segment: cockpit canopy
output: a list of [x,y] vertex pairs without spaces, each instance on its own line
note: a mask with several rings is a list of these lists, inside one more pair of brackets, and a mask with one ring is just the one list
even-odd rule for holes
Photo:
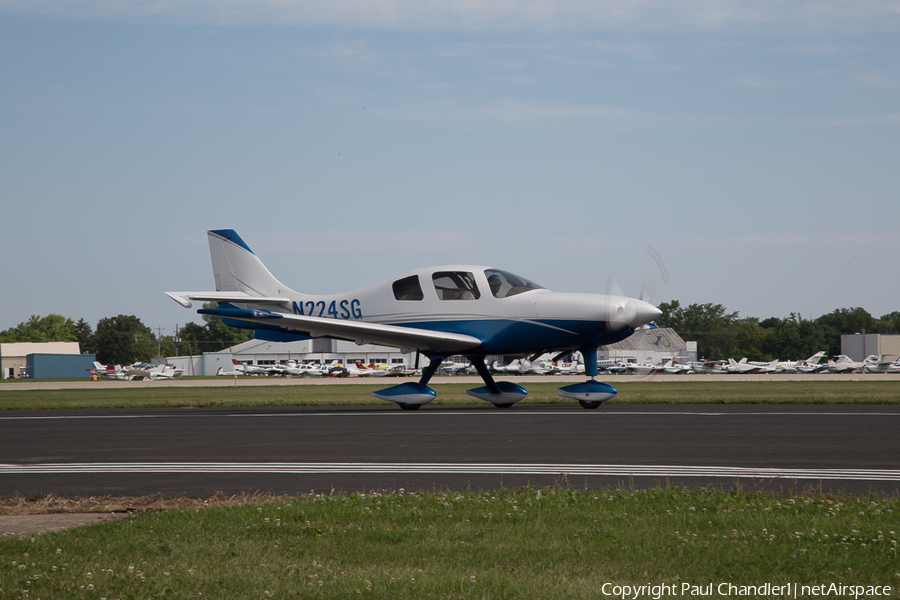
[[503,298],[510,297],[525,292],[538,289],[544,289],[542,286],[526,279],[503,270],[493,269],[485,269],[485,275],[487,279],[493,296],[497,298]]
[[[479,300],[482,296],[482,289],[479,288],[478,279],[473,271],[457,270],[434,271],[431,278],[438,300]],[[544,289],[542,286],[509,272],[497,269],[484,269],[484,275],[492,296],[496,298],[506,298],[532,290]],[[420,301],[425,299],[419,275],[412,275],[393,282],[392,288],[395,299],[405,301]],[[485,280],[480,280],[483,287]]]

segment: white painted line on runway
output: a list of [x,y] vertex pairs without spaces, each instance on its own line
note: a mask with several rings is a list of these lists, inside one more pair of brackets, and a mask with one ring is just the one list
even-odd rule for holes
[[545,475],[643,477],[692,477],[717,478],[892,481],[900,481],[900,470],[860,469],[791,469],[756,467],[656,465],[543,464],[485,463],[265,463],[150,462],[146,463],[53,463],[31,464],[0,464],[0,474],[146,474],[150,473],[255,474],[428,474]]
[[401,411],[381,412],[339,412],[317,413],[294,412],[286,413],[207,413],[203,412],[176,414],[172,413],[156,414],[90,415],[82,415],[0,416],[0,421],[87,420],[149,419],[196,418],[311,418],[334,417],[388,417],[411,418],[457,416],[474,416],[479,418],[504,417],[559,416],[583,418],[613,418],[619,416],[704,416],[720,417],[795,416],[836,416],[841,417],[856,416],[869,417],[873,416],[900,417],[900,411],[896,412],[782,412],[778,411],[754,412],[666,411],[547,411],[510,411],[434,411],[420,412],[413,416]]

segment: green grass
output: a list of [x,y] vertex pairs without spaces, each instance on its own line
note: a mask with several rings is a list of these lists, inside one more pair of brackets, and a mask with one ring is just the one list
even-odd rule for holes
[[210,508],[141,513],[87,527],[29,537],[0,539],[0,598],[508,598],[512,599],[599,598],[603,584],[676,586],[728,582],[738,585],[822,584],[900,586],[897,533],[900,529],[900,498],[868,495],[864,497],[677,489],[575,491],[563,488],[529,489],[484,492],[380,493],[305,497]]
[[[360,384],[297,385],[277,386],[243,385],[239,379],[236,387],[174,387],[160,381],[152,387],[126,388],[115,382],[99,382],[91,389],[43,390],[23,390],[8,386],[0,386],[0,409],[117,408],[161,407],[213,407],[372,404],[389,405],[371,397],[371,392],[391,385],[397,381]],[[900,382],[888,380],[844,381],[668,381],[619,382],[609,378],[619,391],[613,403],[900,403]],[[552,380],[524,384],[529,393],[523,404],[575,403],[558,397],[556,389],[565,383]],[[434,404],[485,404],[466,395],[465,390],[475,384],[447,383],[438,381],[431,385],[439,397]]]

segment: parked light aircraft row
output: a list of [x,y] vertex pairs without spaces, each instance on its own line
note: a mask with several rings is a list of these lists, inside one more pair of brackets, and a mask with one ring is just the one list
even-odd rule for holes
[[100,362],[94,361],[94,367],[86,370],[94,376],[115,380],[138,380],[142,379],[151,380],[162,380],[171,379],[182,376],[185,370],[166,364],[154,366],[146,363],[134,364],[128,364],[124,366],[116,365],[104,365]]
[[256,375],[271,376],[330,377],[396,377],[416,374],[416,369],[403,364],[391,365],[377,365],[373,363],[365,365],[360,361],[356,361],[351,365],[345,366],[335,359],[327,365],[308,363],[298,363],[292,360],[272,365],[253,365],[241,363],[232,358],[233,368],[229,371],[220,366],[216,374],[222,376]]
[[275,278],[234,230],[211,230],[208,235],[216,292],[166,292],[172,299],[189,309],[194,301],[219,303],[217,308],[199,309],[198,313],[215,315],[231,326],[254,329],[256,338],[271,341],[289,341],[324,337],[417,350],[429,360],[418,382],[401,383],[372,393],[377,398],[393,402],[410,411],[432,401],[437,395],[427,384],[448,357],[460,354],[466,356],[486,384],[466,392],[504,409],[528,395],[523,387],[508,381],[495,381],[483,359],[490,355],[540,356],[552,352],[562,356],[579,350],[585,359],[586,382],[558,388],[559,396],[577,400],[585,408],[596,408],[617,393],[613,386],[597,381],[597,347],[621,341],[662,314],[659,309],[642,299],[606,294],[557,293],[506,270],[474,265],[451,265],[414,270],[388,281],[343,294],[313,295],[294,291]]
[[715,361],[695,362],[684,365],[678,365],[669,360],[665,365],[655,366],[657,371],[663,370],[668,373],[680,372],[709,373],[734,373],[743,374],[760,373],[764,374],[783,373],[820,373],[825,372],[836,373],[861,372],[880,373],[900,373],[900,359],[893,361],[884,360],[884,355],[871,355],[862,361],[854,361],[845,355],[840,355],[834,360],[822,361],[825,355],[824,350],[804,360],[794,361],[749,362],[746,358],[736,361],[732,358],[727,361]]
[[[807,359],[798,361],[748,362],[746,358],[738,360],[679,363],[672,359],[660,364],[629,362],[614,359],[598,360],[598,370],[616,374],[624,373],[637,375],[699,373],[727,373],[750,374],[845,372],[900,373],[900,361],[886,361],[883,355],[872,355],[863,361],[856,362],[843,355],[834,360],[821,362],[825,352],[820,352]],[[272,366],[260,366],[244,365],[234,360],[234,371],[219,370],[218,375],[271,375],[361,377],[365,376],[394,377],[421,375],[421,369],[403,364],[392,365],[376,364],[363,365],[361,361],[355,361],[354,365],[345,368],[338,360],[333,360],[330,365],[312,364],[298,364],[294,361]],[[585,366],[576,353],[576,359],[569,362],[554,361],[547,355],[534,360],[516,359],[506,365],[501,365],[497,360],[486,366],[492,374],[530,375],[563,375],[584,374]],[[479,371],[470,361],[459,362],[445,361],[441,364],[440,372],[446,375],[475,375]]]

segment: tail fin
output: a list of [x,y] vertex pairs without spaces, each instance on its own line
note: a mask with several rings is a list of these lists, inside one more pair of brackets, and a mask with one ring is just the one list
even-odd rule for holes
[[282,292],[292,291],[274,277],[260,260],[234,230],[208,230],[208,238],[213,269],[217,291],[239,291],[255,296],[279,296]]

